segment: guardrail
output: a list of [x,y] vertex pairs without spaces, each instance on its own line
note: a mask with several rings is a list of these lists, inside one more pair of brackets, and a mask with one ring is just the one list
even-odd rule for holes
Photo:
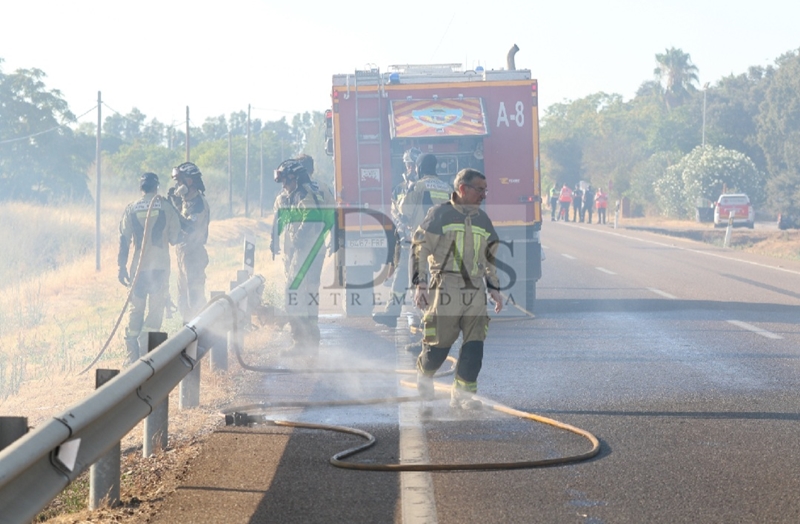
[[39,426],[0,452],[0,523],[30,523],[41,510],[69,484],[114,446],[143,419],[148,416],[199,363],[219,333],[230,332],[233,321],[238,322],[253,300],[258,300],[265,280],[259,276],[255,276],[233,289],[227,296],[230,300],[215,300],[191,322],[144,357],[107,382],[88,397],[63,413]]

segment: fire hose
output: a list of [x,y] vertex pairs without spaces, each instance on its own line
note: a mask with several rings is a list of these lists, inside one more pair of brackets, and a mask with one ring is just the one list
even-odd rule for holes
[[[227,425],[244,426],[259,423],[276,426],[330,431],[358,436],[368,441],[360,445],[340,452],[329,458],[329,463],[338,468],[369,471],[431,471],[523,469],[547,467],[584,461],[596,456],[600,451],[600,442],[593,434],[585,430],[542,416],[511,408],[482,397],[474,397],[497,412],[540,423],[581,436],[589,441],[592,447],[587,451],[573,455],[543,459],[501,462],[457,463],[419,463],[413,464],[348,462],[344,460],[372,447],[376,442],[375,436],[360,429],[334,425],[309,423],[275,419],[266,414],[249,414],[254,412],[277,408],[299,408],[417,402],[423,399],[420,395],[358,400],[325,401],[315,402],[282,402],[260,403],[228,407],[222,410]],[[292,369],[255,366],[245,363],[241,355],[241,349],[238,343],[233,348],[238,362],[243,369],[261,373],[302,374],[331,373],[371,373],[416,374],[416,370],[336,369]],[[238,340],[238,329],[237,306],[227,294],[214,297],[207,307],[216,300],[227,300],[231,308],[233,340]],[[448,357],[452,367],[434,376],[438,377],[454,374],[456,361],[453,357]],[[450,386],[434,383],[436,390],[450,390]],[[416,387],[414,383],[403,380],[400,385],[411,388]]]

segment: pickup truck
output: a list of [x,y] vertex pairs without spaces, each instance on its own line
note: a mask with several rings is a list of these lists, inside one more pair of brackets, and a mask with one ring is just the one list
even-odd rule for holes
[[714,223],[715,227],[724,227],[728,224],[729,218],[732,214],[734,226],[743,225],[752,229],[754,226],[754,210],[747,195],[741,194],[724,194],[719,197],[714,207]]

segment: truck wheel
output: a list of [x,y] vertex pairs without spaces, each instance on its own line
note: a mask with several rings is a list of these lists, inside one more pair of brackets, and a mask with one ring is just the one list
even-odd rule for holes
[[373,307],[373,293],[374,289],[372,283],[374,277],[374,273],[371,266],[347,266],[345,270],[345,289],[346,293],[344,307],[347,316],[371,316]]

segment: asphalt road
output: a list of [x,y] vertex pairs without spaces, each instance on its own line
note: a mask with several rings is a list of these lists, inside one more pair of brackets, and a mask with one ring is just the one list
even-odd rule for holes
[[[491,323],[480,380],[480,395],[511,407],[549,417],[590,431],[601,440],[601,453],[589,461],[550,468],[472,472],[395,473],[340,470],[328,464],[330,455],[361,443],[355,436],[311,430],[264,426],[225,429],[215,433],[181,489],[168,498],[154,522],[238,522],[554,523],[800,522],[800,302],[800,262],[766,258],[639,231],[615,230],[608,226],[546,222],[542,236],[546,256],[534,319],[507,320]],[[474,417],[454,413],[442,397],[427,414],[416,404],[273,410],[274,418],[353,426],[376,434],[377,446],[350,460],[371,463],[429,460],[435,463],[516,461],[565,456],[586,451],[589,441],[555,428],[485,410]],[[390,373],[347,373],[255,376],[244,374],[248,389],[241,403],[372,398],[408,393]],[[367,370],[411,369],[412,357],[401,348],[405,332],[378,328],[367,319],[346,319],[330,316],[323,319],[325,346],[316,366]],[[256,353],[282,366],[305,367],[313,362],[281,359],[275,355],[284,338]]]

